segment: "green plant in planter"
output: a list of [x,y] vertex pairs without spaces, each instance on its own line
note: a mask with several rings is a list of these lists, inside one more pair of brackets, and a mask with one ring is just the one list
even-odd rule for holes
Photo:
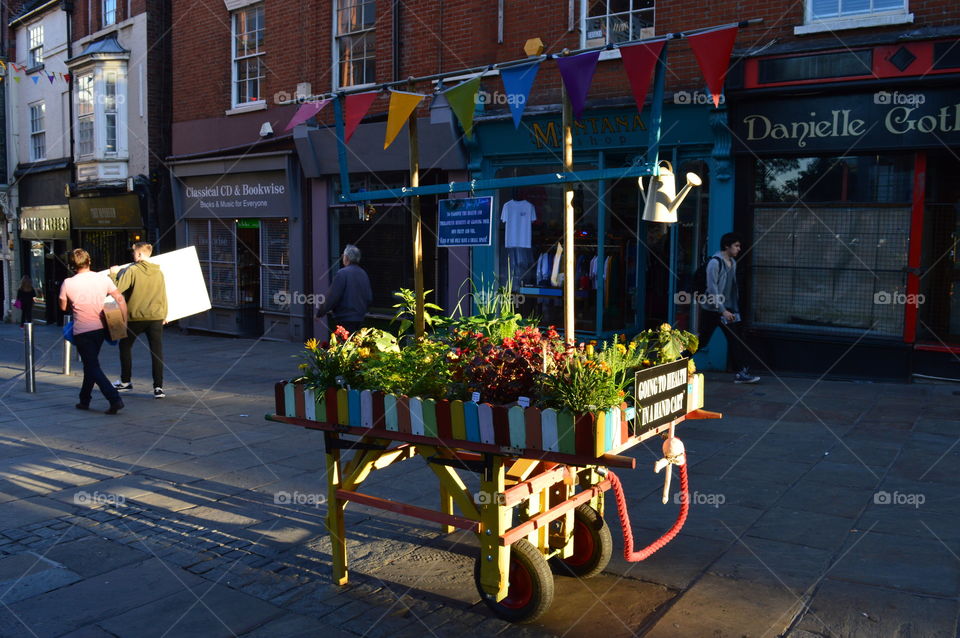
[[[394,318],[390,323],[399,323],[399,332],[401,336],[407,333],[413,325],[416,315],[416,294],[413,290],[403,288],[392,294],[399,299],[399,303],[392,305],[397,309]],[[432,330],[444,324],[446,318],[441,315],[431,314],[429,311],[444,312],[440,306],[426,301],[426,296],[433,291],[428,289],[424,293],[424,323],[426,328]]]
[[449,321],[449,335],[456,335],[463,331],[482,334],[496,344],[502,343],[504,339],[512,338],[518,331],[526,327],[536,327],[540,321],[533,317],[524,318],[517,309],[518,296],[513,293],[512,286],[509,280],[504,286],[498,287],[493,284],[488,285],[482,281],[478,286],[470,282],[473,291],[470,295],[474,311],[474,315],[464,316],[461,310],[461,305],[465,297],[458,302],[456,312],[457,316]]
[[302,373],[300,379],[306,387],[317,391],[342,384],[356,388],[363,387],[363,369],[372,360],[385,354],[399,352],[399,347],[395,337],[389,333],[371,328],[363,328],[351,335],[339,326],[332,336],[328,345],[323,345],[316,339],[309,339],[305,345],[305,351],[299,356],[304,360],[299,366]]
[[593,359],[582,348],[577,351],[539,376],[538,391],[542,408],[566,409],[576,413],[606,410],[620,405],[626,395],[621,386],[623,380],[613,373],[610,367],[606,362]]
[[450,350],[446,344],[424,338],[412,340],[402,348],[395,351],[382,352],[376,357],[365,360],[361,371],[363,387],[380,390],[388,393],[439,399],[445,398],[449,393],[451,378],[450,366],[447,356]]

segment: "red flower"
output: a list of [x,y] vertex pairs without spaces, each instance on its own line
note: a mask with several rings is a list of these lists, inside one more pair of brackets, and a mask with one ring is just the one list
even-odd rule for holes
[[350,333],[342,326],[339,324],[333,334],[343,341],[349,340]]

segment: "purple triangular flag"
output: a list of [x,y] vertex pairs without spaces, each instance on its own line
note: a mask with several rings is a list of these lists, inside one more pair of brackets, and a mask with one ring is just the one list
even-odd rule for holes
[[586,99],[598,61],[600,51],[594,51],[572,56],[557,58],[558,66],[571,103],[574,118],[579,120],[585,107]]
[[304,122],[313,117],[323,109],[331,100],[328,99],[317,102],[309,102],[302,105],[291,119],[285,129],[287,131]]
[[53,83],[56,78],[56,74],[47,74],[47,76],[51,84],[53,84]]

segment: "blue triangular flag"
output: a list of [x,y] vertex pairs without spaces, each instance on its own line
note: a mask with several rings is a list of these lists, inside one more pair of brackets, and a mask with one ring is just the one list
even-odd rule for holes
[[38,84],[39,80],[40,79],[38,75],[34,75],[30,77],[34,83],[34,84]]
[[507,96],[507,101],[513,117],[515,128],[518,128],[527,103],[528,97],[540,65],[539,61],[534,63],[509,68],[501,69],[501,77]]

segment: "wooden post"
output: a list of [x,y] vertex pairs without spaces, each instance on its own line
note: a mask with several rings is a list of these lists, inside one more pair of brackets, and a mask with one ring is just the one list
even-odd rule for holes
[[[421,338],[425,333],[424,304],[424,288],[422,238],[422,221],[419,195],[414,195],[411,199],[410,205],[413,218],[412,234],[413,242],[414,277],[414,289],[416,298],[414,324],[416,337]],[[416,109],[408,119],[410,186],[414,188],[419,187],[419,158],[418,125]]]
[[510,547],[500,546],[500,537],[510,526],[510,508],[501,505],[498,501],[505,489],[505,469],[502,456],[494,455],[489,467],[483,471],[480,484],[481,502],[478,506],[481,521],[480,546],[480,583],[485,595],[493,597],[497,602],[507,596],[509,585],[509,571]]
[[340,450],[331,444],[338,438],[338,434],[328,433],[325,435],[326,461],[327,495],[328,512],[327,517],[327,530],[330,537],[333,572],[333,581],[338,585],[346,585],[348,580],[344,511],[347,502],[337,498],[337,491],[341,486],[343,477],[340,456]]
[[[574,224],[575,226],[572,183],[564,182],[564,283],[563,288],[564,310],[564,334],[568,348],[575,344],[574,282]],[[562,91],[563,167],[564,173],[569,174],[573,172],[572,110],[567,90],[563,86]]]

